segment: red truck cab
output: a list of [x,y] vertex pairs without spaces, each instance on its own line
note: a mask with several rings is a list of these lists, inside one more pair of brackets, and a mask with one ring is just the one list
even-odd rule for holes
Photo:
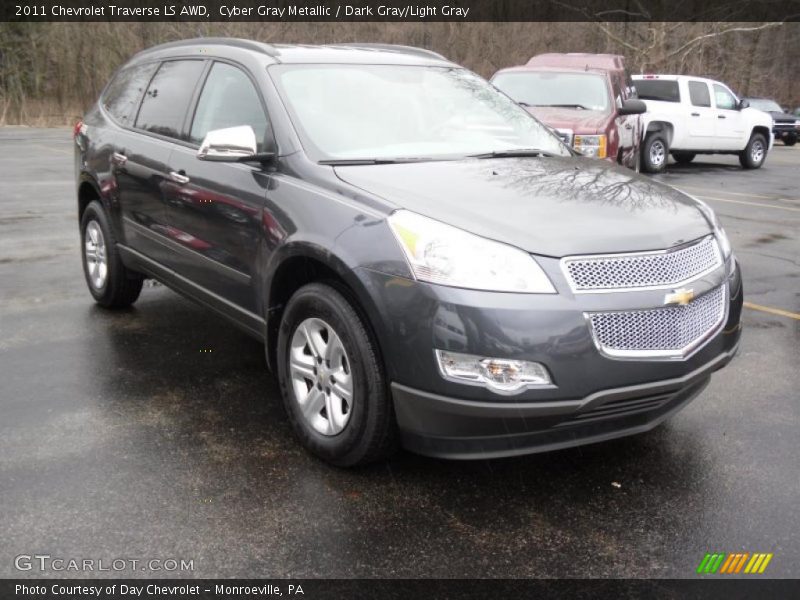
[[647,110],[645,104],[636,98],[635,89],[626,68],[623,55],[572,53],[565,54],[549,53],[533,56],[526,65],[502,69],[493,76],[492,83],[525,108],[539,120],[556,131],[566,143],[584,155],[616,162],[637,169],[641,134],[641,120],[639,115]]

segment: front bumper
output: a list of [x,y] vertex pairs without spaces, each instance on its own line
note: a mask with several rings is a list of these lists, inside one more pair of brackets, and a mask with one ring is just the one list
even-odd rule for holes
[[408,449],[424,455],[454,459],[494,458],[548,451],[598,442],[648,431],[685,406],[704,389],[710,380],[710,374],[726,365],[737,351],[737,346],[705,365],[681,378],[602,391],[575,401],[523,403],[473,402],[435,395],[396,384],[392,386],[396,414],[404,445]]
[[[742,286],[739,266],[732,262],[690,283],[698,297],[721,285],[727,286],[728,300],[725,320],[717,332],[692,353],[681,360],[617,359],[602,354],[595,345],[584,314],[590,312],[664,306],[664,289],[608,294],[573,294],[567,286],[556,259],[539,258],[539,262],[556,286],[559,294],[536,296],[473,291],[432,285],[367,270],[359,272],[378,310],[375,322],[388,375],[391,381],[397,421],[406,447],[423,454],[454,458],[498,457],[542,451],[623,436],[650,429],[695,397],[706,385],[712,372],[724,366],[734,356],[741,333]],[[445,381],[437,369],[434,348],[484,356],[540,362],[547,367],[555,384],[547,389],[529,389],[512,396],[501,396],[481,387]]]

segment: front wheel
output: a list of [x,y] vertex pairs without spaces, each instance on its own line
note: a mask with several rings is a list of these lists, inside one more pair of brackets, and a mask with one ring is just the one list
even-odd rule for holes
[[660,132],[650,132],[646,137],[642,149],[642,170],[649,173],[659,173],[663,172],[666,166],[669,152],[668,146],[665,136]]
[[357,466],[384,459],[391,455],[397,446],[396,426],[391,398],[377,346],[365,322],[350,300],[332,284],[312,283],[301,288],[290,299],[282,317],[278,338],[278,373],[284,404],[295,433],[303,445],[315,455],[337,466]]
[[784,139],[784,145],[789,146],[794,146],[798,140],[798,136],[796,135],[790,135],[785,138]]
[[766,139],[763,134],[758,133],[754,133],[751,137],[745,149],[739,154],[739,158],[741,166],[746,169],[756,169],[761,167],[766,157],[768,147]]
[[82,262],[86,281],[90,292],[97,303],[105,308],[124,308],[134,303],[139,296],[143,285],[143,276],[126,268],[118,252],[115,239],[105,211],[100,201],[94,200],[86,207],[81,219]]

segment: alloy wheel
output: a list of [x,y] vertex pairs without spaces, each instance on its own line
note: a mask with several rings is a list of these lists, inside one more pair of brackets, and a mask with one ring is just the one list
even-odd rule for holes
[[102,231],[97,221],[92,220],[87,224],[84,237],[85,255],[88,275],[90,283],[95,290],[102,290],[106,282],[108,270],[106,251],[106,245]]
[[656,167],[660,166],[664,162],[666,155],[666,150],[665,146],[663,142],[659,140],[655,140],[650,146],[649,155],[651,164]]
[[352,413],[353,403],[353,380],[349,358],[340,337],[329,324],[318,318],[307,318],[297,326],[292,336],[289,354],[289,364],[292,391],[303,418],[316,432],[326,436],[338,435],[346,426]]

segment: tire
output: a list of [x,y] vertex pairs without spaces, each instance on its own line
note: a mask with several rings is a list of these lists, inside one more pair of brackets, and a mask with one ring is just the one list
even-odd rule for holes
[[650,132],[646,137],[641,151],[642,155],[641,165],[644,172],[651,173],[660,173],[664,171],[666,167],[669,154],[668,144],[664,135],[660,132]]
[[675,161],[680,164],[687,164],[691,162],[696,157],[696,153],[686,152],[673,152],[672,155]]
[[784,138],[784,145],[787,146],[794,146],[797,142],[798,138],[797,135],[791,135]]
[[105,211],[100,201],[94,200],[87,206],[82,216],[80,226],[82,263],[87,286],[97,304],[107,308],[127,308],[136,301],[140,294],[144,279],[142,275],[126,268],[121,259],[116,246],[116,241]]
[[766,157],[768,146],[767,141],[764,135],[759,133],[754,133],[751,137],[745,149],[739,154],[739,158],[741,166],[746,169],[756,169],[761,167]]
[[398,436],[391,397],[376,344],[364,320],[349,299],[336,286],[323,283],[311,283],[300,288],[290,299],[282,316],[278,337],[277,356],[278,375],[285,408],[295,434],[306,449],[329,463],[344,467],[358,466],[386,459],[396,451]]

